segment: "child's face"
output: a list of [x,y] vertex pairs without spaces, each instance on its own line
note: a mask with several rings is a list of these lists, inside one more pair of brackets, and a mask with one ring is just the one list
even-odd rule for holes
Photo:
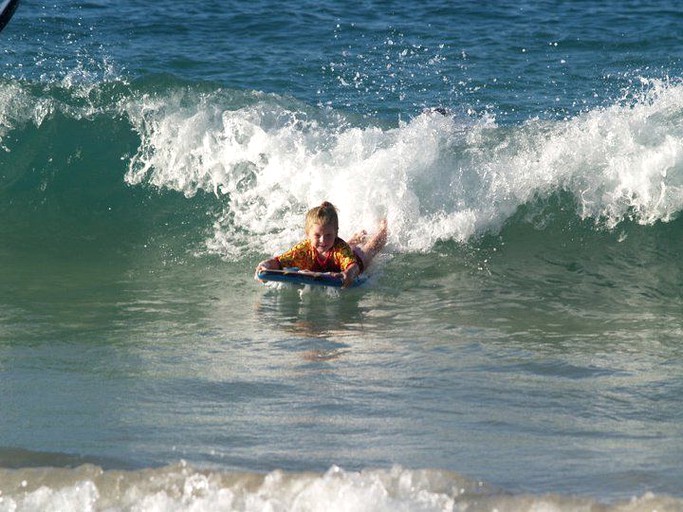
[[307,237],[311,244],[316,250],[319,255],[324,256],[333,246],[338,232],[332,224],[327,224],[323,225],[319,224],[313,224],[309,229],[307,233]]

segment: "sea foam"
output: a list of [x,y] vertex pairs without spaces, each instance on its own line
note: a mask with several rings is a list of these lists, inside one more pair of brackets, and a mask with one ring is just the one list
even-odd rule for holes
[[265,474],[204,470],[198,470],[182,463],[162,468],[133,471],[103,470],[97,466],[85,465],[72,469],[48,468],[12,470],[0,470],[0,511],[25,512],[137,511],[141,512],[178,511],[311,512],[433,512],[506,510],[511,512],[532,510],[553,511],[603,510],[609,512],[671,511],[680,509],[682,502],[678,499],[650,494],[624,502],[602,504],[588,498],[568,497],[554,495],[538,496],[502,493],[480,482],[469,481],[454,473],[436,470],[410,470],[398,466],[385,470],[346,471],[335,466],[324,473],[293,473],[275,471]]

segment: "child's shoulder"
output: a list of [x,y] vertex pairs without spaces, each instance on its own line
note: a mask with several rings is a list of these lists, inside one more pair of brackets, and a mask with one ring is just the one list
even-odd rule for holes
[[309,240],[305,239],[298,242],[287,251],[288,252],[298,252],[303,250],[307,250],[310,246],[310,244]]
[[333,246],[333,250],[342,251],[352,251],[350,244],[341,238],[337,237]]

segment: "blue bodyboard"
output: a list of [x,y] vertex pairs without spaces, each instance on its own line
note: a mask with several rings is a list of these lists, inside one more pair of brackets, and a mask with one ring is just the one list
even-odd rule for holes
[[[279,270],[274,269],[262,270],[258,272],[256,276],[259,280],[267,282],[280,282],[301,285],[307,285],[324,286],[342,288],[342,279],[323,272],[303,271],[293,267]],[[354,280],[351,286],[354,287],[363,283],[367,279],[364,277],[359,277]]]

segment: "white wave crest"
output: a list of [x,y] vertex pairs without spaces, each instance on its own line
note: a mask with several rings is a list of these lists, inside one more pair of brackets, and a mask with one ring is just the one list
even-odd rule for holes
[[395,127],[358,126],[339,116],[334,118],[324,111],[316,112],[317,119],[280,99],[263,95],[247,105],[227,108],[221,94],[190,96],[184,93],[156,98],[146,97],[126,109],[143,142],[131,161],[126,180],[132,184],[146,183],[176,190],[192,198],[199,190],[213,192],[223,205],[223,215],[216,220],[209,248],[232,257],[245,251],[276,252],[302,236],[303,212],[326,199],[339,207],[342,237],[360,229],[372,229],[381,217],[388,217],[393,248],[400,251],[427,251],[440,239],[466,240],[480,234],[498,230],[520,205],[563,191],[571,192],[579,206],[578,214],[611,228],[627,218],[642,223],[672,220],[683,206],[683,85],[652,81],[639,93],[605,108],[597,109],[563,121],[531,120],[519,126],[498,126],[492,117],[471,119],[430,110]]

